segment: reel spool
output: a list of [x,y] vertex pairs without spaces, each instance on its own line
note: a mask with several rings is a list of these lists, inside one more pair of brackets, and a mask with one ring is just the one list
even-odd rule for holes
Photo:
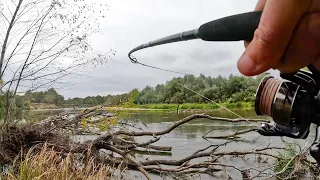
[[297,138],[305,138],[308,136],[310,124],[311,124],[310,118],[310,114],[308,110],[310,110],[311,100],[306,89],[302,86],[290,81],[282,79],[282,80],[274,78],[273,76],[265,76],[262,80],[257,90],[255,102],[255,110],[257,115],[264,115],[272,117],[275,123],[276,123],[275,127],[279,134],[285,134],[290,137]]

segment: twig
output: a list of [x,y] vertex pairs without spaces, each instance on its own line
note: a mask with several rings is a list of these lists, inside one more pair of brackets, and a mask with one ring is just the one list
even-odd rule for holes
[[240,137],[237,135],[245,134],[250,132],[257,131],[257,129],[255,128],[252,129],[245,130],[241,131],[238,131],[234,133],[229,135],[213,136],[205,136],[208,134],[203,135],[203,138],[210,139],[208,138],[215,139],[236,139]]
[[205,157],[210,157],[213,153],[213,152],[219,148],[219,147],[220,146],[216,147],[209,152],[199,153],[193,154],[182,159],[178,160],[153,160],[142,162],[141,163],[143,166],[156,165],[160,164],[165,165],[179,166],[186,162],[196,158]]
[[151,149],[163,151],[171,151],[172,149],[172,147],[166,146],[157,146],[151,145],[151,144],[156,142],[160,140],[160,137],[157,137],[157,138],[149,140],[149,141],[143,143],[139,143],[131,141],[128,141],[121,138],[117,138],[117,140],[121,141],[128,144],[129,145],[117,145],[117,148],[122,149],[130,149],[138,147],[142,147],[147,149]]
[[116,148],[112,146],[109,145],[105,147],[106,149],[110,150],[119,154],[130,161],[137,166],[137,169],[149,180],[151,180],[151,177],[150,176],[139,162],[138,162],[127,153]]

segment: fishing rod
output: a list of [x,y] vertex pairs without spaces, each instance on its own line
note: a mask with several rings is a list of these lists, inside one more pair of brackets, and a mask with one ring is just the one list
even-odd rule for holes
[[[138,46],[131,50],[128,55],[132,63],[140,64],[147,67],[165,71],[179,74],[188,75],[187,73],[180,72],[153,66],[140,62],[131,54],[137,51],[147,48],[160,45],[184,41],[199,39],[206,41],[229,41],[252,40],[253,36],[255,30],[258,26],[262,12],[263,11],[254,11],[250,12],[226,17],[206,23],[202,25],[197,29],[186,31],[155,40]],[[234,114],[243,119],[244,118],[232,111],[211,100],[210,101],[216,104],[220,107]],[[181,86],[194,92],[194,91],[183,85]],[[197,94],[203,97],[204,96],[195,91],[196,95]],[[209,99],[205,97],[205,99]]]
[[[317,125],[315,138],[313,143],[310,148],[310,154],[320,165],[320,107],[320,91],[320,72],[310,64],[308,68],[310,72],[302,70],[287,74],[280,73],[281,79],[277,79],[272,76],[266,76],[260,83],[256,92],[255,101],[255,111],[257,115],[265,115],[273,118],[273,122],[269,123],[263,123],[259,126],[258,131],[261,135],[268,136],[284,136],[297,139],[306,139],[309,134],[310,127],[312,123]],[[164,69],[138,62],[132,53],[147,48],[160,45],[184,41],[199,39],[206,41],[231,41],[252,40],[255,31],[258,27],[262,13],[262,11],[254,11],[230,16],[208,22],[195,29],[179,33],[149,42],[136,47],[129,52],[128,56],[132,62],[145,66],[162,70],[183,74],[172,70]]]
[[138,62],[136,58],[131,54],[137,51],[147,48],[160,45],[184,41],[200,39],[206,41],[230,41],[251,40],[253,37],[255,31],[259,24],[262,11],[254,11],[252,12],[244,13],[223,18],[208,22],[202,25],[198,28],[193,30],[186,31],[155,40],[149,42],[138,46],[133,49],[129,52],[128,56],[132,63],[137,63],[146,66],[158,69],[177,73],[182,74],[186,74],[175,71],[159,68]]

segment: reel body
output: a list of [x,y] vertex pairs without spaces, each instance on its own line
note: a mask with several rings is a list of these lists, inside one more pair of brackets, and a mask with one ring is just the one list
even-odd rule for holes
[[312,156],[320,163],[320,107],[319,109],[320,101],[320,72],[316,70],[313,66],[308,66],[311,72],[300,70],[294,73],[288,74],[282,74],[280,75],[282,79],[277,79],[272,76],[267,76],[263,78],[257,90],[255,102],[255,110],[257,115],[264,115],[272,117],[274,123],[262,123],[257,131],[262,135],[267,136],[284,136],[299,139],[305,139],[309,136],[310,125],[313,123],[317,124],[317,131],[315,140],[310,150]]

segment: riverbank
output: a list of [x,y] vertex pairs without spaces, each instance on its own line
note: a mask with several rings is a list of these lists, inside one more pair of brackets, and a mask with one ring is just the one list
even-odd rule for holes
[[149,109],[156,110],[213,110],[218,109],[222,107],[229,108],[250,108],[254,107],[254,103],[250,102],[240,102],[236,103],[221,103],[217,104],[211,103],[204,104],[206,103],[201,104],[197,103],[193,103],[175,104],[145,104],[139,105],[137,104],[131,105],[127,107],[119,106],[118,108],[138,109],[143,110],[151,110]]
[[56,109],[61,108],[55,104],[43,103],[31,103],[29,108],[31,109],[29,110],[33,110],[46,109]]
[[[195,103],[173,104],[138,104],[124,105],[108,106],[104,106],[105,109],[110,110],[166,110],[175,111],[180,110],[178,111],[197,110],[215,110],[223,107],[228,108],[253,108],[255,103],[251,102],[238,102],[236,103],[221,103],[217,104],[211,103]],[[53,104],[32,104],[31,108],[29,109],[33,110],[52,109],[58,109],[73,108],[77,109],[82,108],[87,108],[89,107],[75,106],[71,107],[63,105],[62,106],[58,106]]]

